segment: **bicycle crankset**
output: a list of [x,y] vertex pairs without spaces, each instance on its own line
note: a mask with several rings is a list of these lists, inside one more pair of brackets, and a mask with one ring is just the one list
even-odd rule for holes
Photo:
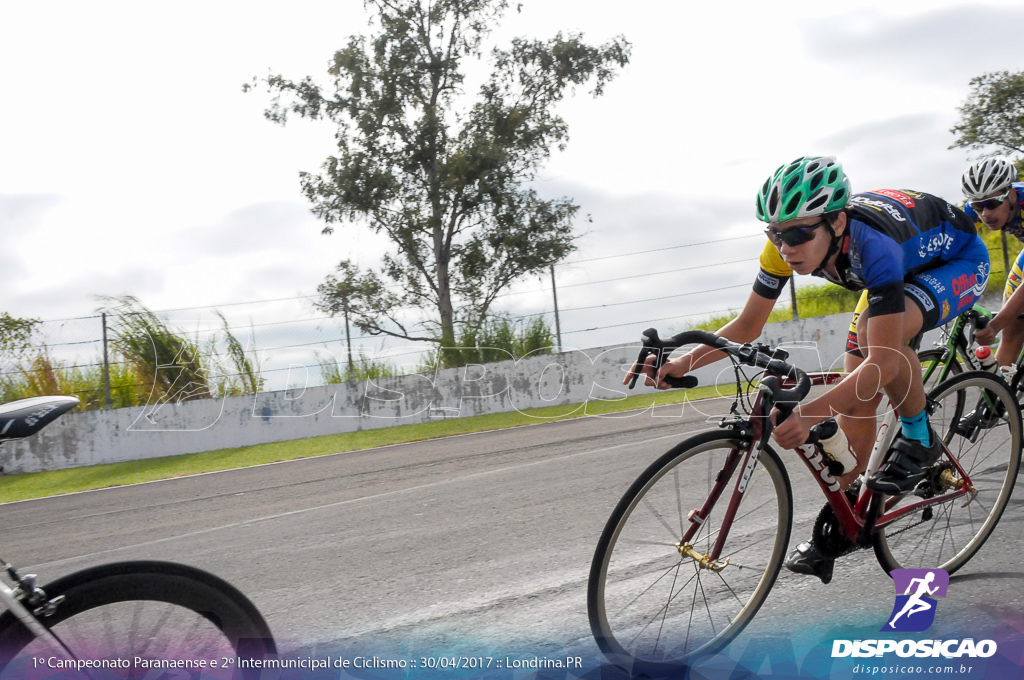
[[812,540],[814,544],[822,554],[835,558],[848,554],[858,549],[857,544],[843,536],[837,519],[831,506],[826,503],[816,519],[812,535]]

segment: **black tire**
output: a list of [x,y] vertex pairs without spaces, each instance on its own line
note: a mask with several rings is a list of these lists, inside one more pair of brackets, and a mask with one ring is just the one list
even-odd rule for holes
[[[50,603],[63,596],[50,615],[37,617],[77,658],[92,660],[107,659],[202,660],[229,663],[227,676],[258,676],[259,670],[243,671],[238,660],[263,659],[277,654],[271,631],[257,609],[243,594],[227,582],[205,571],[171,562],[135,561],[108,564],[75,572],[43,587]],[[7,610],[0,617],[0,679],[29,678],[33,660],[61,656],[37,638]],[[119,670],[119,677],[142,677],[153,670],[135,667],[129,671]],[[204,672],[221,676],[224,670],[210,671],[208,665]]]
[[[928,400],[936,405],[930,417],[933,429],[939,434],[970,478],[977,495],[967,504],[969,497],[963,497],[909,514],[874,534],[874,550],[881,565],[887,572],[899,568],[941,568],[952,574],[976,554],[994,530],[1010,499],[1020,466],[1022,439],[1021,411],[1009,388],[1002,379],[989,372],[971,371],[951,378],[931,391]],[[999,404],[1002,415],[993,426],[969,431],[974,435],[969,437],[960,432],[964,420],[982,399],[985,394]],[[959,478],[946,456],[932,469],[933,473],[948,470],[947,481],[936,482],[933,491],[947,488]],[[893,507],[921,501],[919,495],[910,492]],[[968,404],[965,415],[963,404]],[[930,493],[922,487],[921,493]]]
[[[766,447],[752,473],[719,563],[730,562],[720,572],[700,567],[696,559],[682,555],[678,545],[690,511],[702,506],[729,453],[746,447],[734,432],[701,432],[675,446],[644,471],[617,504],[602,533],[593,558],[588,585],[588,615],[594,637],[607,659],[635,674],[674,667],[721,648],[745,627],[765,600],[777,577],[788,545],[792,521],[792,491],[786,471],[776,452]],[[691,545],[701,555],[708,555],[737,481],[745,471],[737,467]]]

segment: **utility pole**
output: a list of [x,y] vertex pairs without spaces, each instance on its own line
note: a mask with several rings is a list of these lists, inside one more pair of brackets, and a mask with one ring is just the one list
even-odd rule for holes
[[349,383],[354,382],[354,368],[349,318],[348,296],[346,291],[342,298],[343,311],[345,324],[347,347],[347,352],[348,366],[347,370]]
[[550,264],[550,273],[552,286],[554,306],[554,312],[556,331],[556,340],[560,352],[562,345],[560,326],[559,310],[558,305],[557,292],[555,278],[555,271],[554,264]]
[[105,395],[105,408],[108,410],[112,408],[112,400],[110,378],[110,370],[108,350],[107,323],[107,316],[105,312],[101,314],[103,354],[103,372]]

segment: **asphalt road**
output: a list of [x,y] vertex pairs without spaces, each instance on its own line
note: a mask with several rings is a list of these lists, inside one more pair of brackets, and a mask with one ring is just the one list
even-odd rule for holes
[[[680,405],[647,412],[587,418],[410,444],[0,506],[3,527],[0,556],[39,575],[42,583],[85,566],[126,559],[166,559],[192,564],[222,576],[245,592],[264,614],[285,653],[314,654],[339,648],[396,657],[453,652],[475,656],[576,654],[597,659],[586,616],[586,581],[593,549],[610,510],[635,476],[661,453],[694,429],[709,428],[704,413]],[[785,572],[745,636],[803,635],[812,630],[824,640],[843,631],[878,631],[893,606],[893,587],[868,550],[841,559],[831,585]],[[1006,625],[1024,610],[1024,572],[1020,567],[1024,494],[1018,493],[989,543],[953,581],[935,630]],[[790,545],[806,538],[822,500],[805,470],[788,453],[797,521]],[[726,404],[702,402],[701,411],[724,411]]]

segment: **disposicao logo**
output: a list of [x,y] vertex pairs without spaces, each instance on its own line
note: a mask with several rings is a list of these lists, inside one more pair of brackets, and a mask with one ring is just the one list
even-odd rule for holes
[[896,592],[895,604],[888,621],[881,631],[919,632],[928,629],[934,621],[937,607],[937,597],[945,598],[949,582],[949,574],[943,569],[895,569],[890,574],[893,580]]
[[[881,632],[919,632],[927,629],[934,623],[938,599],[946,596],[949,583],[949,574],[943,569],[896,569],[891,572],[896,594],[892,612]],[[832,657],[880,657],[893,652],[900,657],[986,658],[996,654],[997,646],[993,640],[976,641],[970,638],[960,640],[837,640],[833,642]]]

